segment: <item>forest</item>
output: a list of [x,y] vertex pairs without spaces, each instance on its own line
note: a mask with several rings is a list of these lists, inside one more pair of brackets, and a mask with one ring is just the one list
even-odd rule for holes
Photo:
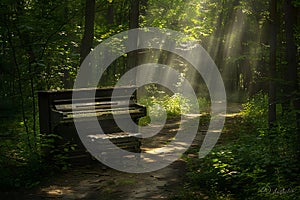
[[[218,143],[206,157],[197,158],[199,148],[192,145],[181,157],[184,166],[178,173],[185,177],[163,198],[176,200],[191,199],[300,199],[300,68],[299,64],[300,46],[300,0],[125,0],[1,0],[0,5],[0,182],[0,195],[10,199],[41,199],[66,198],[62,192],[56,197],[50,193],[37,197],[36,191],[43,187],[51,177],[60,177],[77,168],[68,162],[68,155],[77,147],[72,144],[67,144],[60,150],[54,149],[53,143],[61,137],[59,133],[53,133],[50,137],[40,131],[38,91],[56,91],[72,89],[80,67],[86,58],[97,46],[115,35],[132,29],[152,27],[180,32],[204,48],[213,60],[221,75],[225,87],[227,99],[227,113],[224,126]],[[135,66],[147,63],[157,63],[169,66],[180,74],[177,85],[181,85],[184,78],[188,79],[197,96],[197,101],[201,115],[198,132],[206,131],[210,120],[211,101],[209,92],[204,80],[187,60],[180,56],[162,49],[140,49],[126,53],[114,60],[104,72],[97,86],[101,88],[115,86],[122,76]],[[165,117],[161,115],[160,107],[167,113],[167,123],[174,122],[194,108],[185,97],[171,91],[161,85],[153,83],[138,89],[138,103],[147,107],[148,116],[142,117],[138,123],[142,126],[146,126],[152,121],[161,121]],[[122,174],[122,181],[109,186],[101,186],[102,197],[94,198],[73,196],[68,199],[128,199],[124,197],[116,197],[115,187],[126,188],[139,187],[138,174],[135,180],[127,174]],[[45,154],[45,147],[52,149],[55,156],[50,162]],[[152,144],[149,138],[142,140],[142,146]],[[166,124],[164,135],[173,130]],[[151,175],[157,182],[162,181],[155,175]],[[139,199],[159,199],[154,197],[143,197]],[[171,182],[172,177],[166,180],[166,186]],[[91,172],[84,172],[87,176]]]

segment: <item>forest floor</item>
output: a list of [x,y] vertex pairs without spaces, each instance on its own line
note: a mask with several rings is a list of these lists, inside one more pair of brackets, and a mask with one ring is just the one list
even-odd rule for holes
[[[176,195],[182,190],[186,178],[187,166],[185,159],[179,159],[163,169],[147,173],[135,174],[122,172],[109,168],[104,168],[100,162],[91,163],[87,165],[70,167],[67,171],[56,176],[48,178],[35,189],[19,191],[12,191],[1,194],[1,199],[26,199],[35,200],[42,199],[46,200],[61,199],[113,200],[135,200],[166,199],[170,199]],[[165,145],[166,141],[176,134],[179,128],[180,123],[180,119],[170,119],[166,124],[160,133],[156,136],[147,139],[143,139],[142,150],[146,152],[153,147],[159,147]],[[188,150],[184,156],[197,159],[199,147],[205,135],[207,127],[207,122],[201,123],[200,119],[200,125],[196,136],[193,143],[190,148],[194,148],[195,151]],[[237,104],[229,104],[226,119],[226,124],[234,123],[235,118],[241,109],[241,105]],[[226,130],[221,136],[219,143],[230,136],[230,131]]]

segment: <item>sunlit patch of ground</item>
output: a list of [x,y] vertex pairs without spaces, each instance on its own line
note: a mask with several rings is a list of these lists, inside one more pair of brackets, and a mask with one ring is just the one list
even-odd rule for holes
[[[204,122],[200,123],[198,133],[195,138],[193,144],[190,145],[195,148],[199,148],[201,145],[204,137],[205,137],[210,118],[208,112],[204,113],[198,114],[192,114],[184,115],[183,120],[179,117],[167,120],[167,122],[163,129],[156,135],[150,138],[146,138],[142,140],[142,151],[147,153],[154,154],[158,154],[160,148],[164,147],[174,140],[174,138],[180,128],[182,123],[186,123],[187,120],[199,120]],[[222,143],[223,138],[227,138],[234,137],[231,131],[229,133],[227,126],[235,126],[235,119],[241,117],[242,105],[238,103],[229,103],[227,106],[227,112],[223,115],[226,119],[224,128],[222,131],[219,143]],[[188,154],[192,157],[198,156],[198,154],[196,155]],[[151,126],[148,127],[151,129]],[[169,149],[170,151],[173,149]]]
[[51,186],[47,188],[43,188],[41,191],[49,195],[54,196],[59,196],[67,194],[70,194],[74,192],[74,190],[73,190],[69,187],[52,186]]

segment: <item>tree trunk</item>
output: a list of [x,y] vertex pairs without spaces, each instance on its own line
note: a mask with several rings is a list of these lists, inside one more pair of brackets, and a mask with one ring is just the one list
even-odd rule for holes
[[297,89],[297,48],[295,44],[294,35],[295,23],[297,19],[295,9],[292,4],[292,0],[286,0],[285,3],[285,26],[286,32],[285,30],[286,36],[286,54],[287,68],[286,79],[285,79],[288,84],[285,91],[287,96],[285,98],[288,102],[290,106],[291,101],[293,101],[293,95],[294,97]]
[[85,23],[84,34],[81,42],[80,57],[80,63],[82,63],[85,58],[90,52],[92,47],[94,35],[94,29],[95,11],[95,0],[86,0],[85,11]]
[[[139,0],[131,0],[130,2],[130,6],[129,25],[129,29],[134,29],[139,27],[139,9],[140,3],[139,5]],[[127,60],[127,70],[131,69],[137,65],[138,61],[138,51],[133,51],[126,54],[128,55]],[[132,46],[128,47],[131,49],[136,49],[137,47],[137,41],[138,35],[135,31],[135,34],[131,33],[128,35],[129,41],[134,41],[127,44]],[[131,84],[135,85],[135,81]]]
[[109,25],[113,25],[114,23],[114,10],[113,3],[109,3],[107,13],[107,24]]
[[276,26],[277,22],[277,0],[270,0],[270,46],[269,75],[269,79],[270,77],[269,84],[269,97],[268,101],[269,107],[268,114],[268,118],[269,128],[273,125],[276,120],[276,88],[274,78],[275,80],[276,74],[276,48],[277,30]]
[[[286,112],[287,112],[291,109],[290,106],[292,106],[299,112],[296,112],[296,123],[297,129],[298,145],[300,142],[300,103],[298,82],[297,71],[298,64],[297,57],[297,48],[295,44],[295,35],[294,31],[297,25],[297,11],[295,7],[293,5],[291,0],[285,0],[285,17],[286,49],[287,72],[286,81],[288,84],[286,90],[285,99],[287,102],[289,107],[287,108]],[[300,150],[298,154],[300,160]]]

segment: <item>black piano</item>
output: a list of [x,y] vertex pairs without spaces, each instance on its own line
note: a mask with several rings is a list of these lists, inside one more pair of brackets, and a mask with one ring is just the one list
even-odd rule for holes
[[[89,121],[96,117],[105,135],[99,132],[99,130],[94,128],[88,131],[97,138],[100,135],[102,139],[109,139],[119,147],[125,150],[136,152],[140,152],[140,140],[138,131],[135,126],[130,127],[129,123],[125,133],[116,123],[114,117],[121,118],[128,118],[128,112],[133,121],[138,124],[139,119],[147,115],[146,107],[138,104],[136,97],[136,88],[129,86],[128,87],[104,88],[67,90],[49,91],[38,91],[39,114],[40,132],[45,138],[49,137],[55,140],[54,145],[51,149],[47,148],[46,153],[47,154],[54,149],[58,152],[69,151],[67,147],[74,146],[73,150],[69,152],[70,157],[74,157],[74,158],[87,155],[86,150],[79,137],[73,120],[79,121],[89,128]],[[112,98],[112,96],[114,89],[117,95]]]

